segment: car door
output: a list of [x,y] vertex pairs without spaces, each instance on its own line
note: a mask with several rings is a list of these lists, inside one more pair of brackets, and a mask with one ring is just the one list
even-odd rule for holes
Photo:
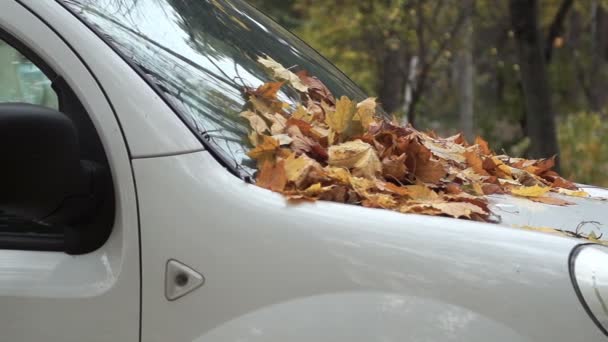
[[[129,157],[125,142],[111,106],[102,89],[80,59],[62,39],[37,16],[17,1],[2,1],[0,16],[0,103],[27,103],[61,111],[73,121],[78,130],[81,152],[98,156],[111,173],[112,207],[107,234],[101,234],[91,250],[83,249],[70,254],[53,244],[45,243],[44,237],[52,234],[42,234],[39,243],[13,243],[27,238],[31,232],[19,225],[21,221],[9,217],[0,211],[0,328],[2,341],[47,341],[51,342],[84,341],[138,341],[140,326],[140,276],[137,207]],[[53,237],[61,240],[61,233]]]

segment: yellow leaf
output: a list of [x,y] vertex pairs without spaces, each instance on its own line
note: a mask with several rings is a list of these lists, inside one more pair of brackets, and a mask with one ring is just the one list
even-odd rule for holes
[[575,204],[558,198],[552,197],[543,196],[541,197],[532,197],[529,199],[535,202],[538,202],[546,204],[561,206],[565,206]]
[[327,163],[331,166],[348,168],[353,170],[352,173],[355,176],[360,176],[366,178],[374,178],[382,169],[382,165],[375,151],[372,146],[357,139],[358,140],[351,141],[338,145],[331,146],[328,151],[329,158]]
[[296,119],[302,120],[308,123],[311,123],[313,119],[313,115],[307,111],[307,109],[300,104],[298,104],[296,108],[296,111],[293,112],[292,117]]
[[570,190],[562,188],[558,188],[557,191],[560,194],[576,197],[589,197],[590,195],[586,192],[582,190],[574,191],[576,190]]
[[377,103],[376,102],[376,98],[369,98],[365,100],[358,103],[356,107],[356,112],[354,117],[359,120],[363,129],[366,130],[369,128],[370,124],[374,122],[374,115],[375,117]]
[[294,73],[287,69],[270,57],[258,57],[257,61],[265,67],[271,71],[273,77],[278,80],[287,82],[295,89],[301,92],[308,92],[308,87],[302,83],[299,77]]
[[255,113],[250,111],[245,111],[239,114],[239,116],[244,118],[248,120],[250,124],[251,127],[255,133],[262,135],[265,131],[269,130],[269,129],[264,119]]
[[295,154],[291,154],[288,158],[285,159],[285,168],[286,172],[287,180],[296,184],[296,186],[300,186],[306,179],[309,173],[312,169],[316,167],[320,168],[320,165],[314,160],[305,155],[302,155],[296,158]]
[[262,136],[263,140],[261,144],[260,142],[254,149],[250,150],[247,154],[252,159],[258,160],[258,161],[261,166],[264,161],[273,160],[276,152],[279,147],[279,142],[273,138],[268,136]]
[[536,185],[529,187],[522,187],[514,189],[511,190],[511,193],[518,196],[527,197],[538,197],[542,196],[547,193],[550,189],[549,187],[543,187]]
[[327,167],[326,169],[329,177],[338,181],[344,184],[349,184],[351,180],[351,175],[348,169],[343,168],[339,167]]
[[335,111],[329,111],[326,115],[326,122],[329,127],[336,133],[341,134],[345,133],[350,127],[353,117],[355,113],[355,106],[352,101],[345,96],[343,96],[337,101]]
[[408,196],[412,199],[417,200],[430,200],[438,198],[438,194],[427,186],[421,184],[419,185],[415,185],[405,186],[408,192]]

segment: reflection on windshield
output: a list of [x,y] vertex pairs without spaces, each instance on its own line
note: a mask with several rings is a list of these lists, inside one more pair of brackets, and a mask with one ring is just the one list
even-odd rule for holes
[[[253,171],[246,156],[248,124],[238,116],[245,103],[242,91],[244,87],[256,87],[270,80],[263,68],[256,62],[257,57],[267,55],[293,70],[306,70],[311,74],[318,76],[336,96],[346,95],[354,99],[361,100],[366,98],[354,84],[310,48],[241,0],[64,0],[68,7],[95,27],[128,58],[132,60],[154,82],[189,125],[204,137],[208,145],[224,158],[243,176],[252,175]],[[291,103],[298,101],[298,94],[285,89],[280,95],[281,100]]]

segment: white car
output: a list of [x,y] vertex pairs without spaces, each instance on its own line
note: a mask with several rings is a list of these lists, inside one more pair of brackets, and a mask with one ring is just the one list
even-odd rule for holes
[[[0,0],[0,146],[2,158],[0,193],[0,341],[98,342],[325,341],[430,341],[504,342],[608,341],[608,248],[578,239],[521,229],[513,226],[549,227],[580,232],[608,233],[608,202],[591,198],[569,199],[577,205],[559,207],[503,196],[491,196],[492,209],[501,216],[501,225],[399,213],[326,202],[290,204],[280,195],[251,185],[252,170],[243,139],[248,125],[237,117],[244,103],[241,90],[268,80],[255,58],[265,54],[287,66],[299,65],[320,78],[334,93],[361,100],[365,95],[348,79],[313,50],[241,0]],[[607,190],[589,187],[585,190],[595,197],[608,197]],[[287,102],[296,95],[287,92],[280,94]]]

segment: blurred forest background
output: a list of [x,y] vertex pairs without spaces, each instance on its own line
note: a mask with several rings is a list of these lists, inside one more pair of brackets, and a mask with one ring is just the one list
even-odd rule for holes
[[372,96],[377,96],[386,111],[422,130],[434,130],[442,136],[462,131],[471,142],[475,135],[483,136],[499,154],[503,151],[513,156],[542,157],[558,154],[561,171],[565,176],[578,182],[608,186],[608,82],[608,0],[247,0],[294,32],[334,63]]

